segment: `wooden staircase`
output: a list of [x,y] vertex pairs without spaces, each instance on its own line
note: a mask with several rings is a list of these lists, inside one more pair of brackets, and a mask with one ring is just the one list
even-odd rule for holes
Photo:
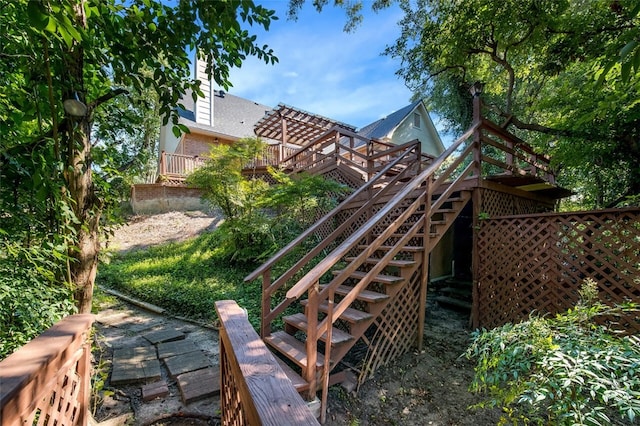
[[[355,189],[345,200],[248,276],[244,281],[263,280],[261,337],[279,357],[294,386],[310,400],[322,389],[321,421],[325,413],[328,386],[343,379],[342,366],[358,370],[363,381],[377,369],[410,350],[413,345],[422,348],[430,254],[472,198],[480,204],[483,188],[488,185],[482,174],[487,173],[507,186],[517,188],[531,186],[531,191],[554,190],[555,178],[547,157],[537,154],[523,141],[482,117],[480,97],[474,97],[474,125],[437,158],[424,160],[418,141],[396,146],[373,140],[357,141],[362,137],[348,130],[332,128],[284,160],[281,165],[294,173],[300,170],[328,175],[342,171]],[[461,290],[450,283],[439,295],[450,299]],[[355,353],[361,362],[356,366],[349,356]]]
[[456,307],[464,310],[471,311],[472,307],[472,282],[454,279],[449,279],[444,282],[444,286],[437,289],[437,295],[433,299],[440,305]]
[[[425,168],[411,143],[394,149],[393,155],[376,152],[377,158],[385,157],[390,160],[372,176],[359,171],[367,181],[338,206],[245,279],[249,281],[261,277],[263,285],[263,315],[261,335],[264,340],[282,360],[294,386],[311,400],[321,388],[325,404],[328,385],[343,379],[337,367],[354,346],[366,346],[369,354],[380,352],[378,361],[374,355],[367,355],[371,365],[381,365],[416,343],[422,345],[429,253],[437,244],[471,198],[473,183],[479,176],[477,165],[473,160],[473,144],[470,139],[471,130]],[[298,252],[295,263],[275,278],[271,274],[282,260]],[[394,350],[382,349],[381,334],[394,339]],[[327,169],[326,144],[321,144],[323,151],[321,167]],[[333,229],[318,242],[318,235],[326,228]],[[303,158],[313,158],[312,153],[306,153]],[[374,368],[364,365],[362,372]]]

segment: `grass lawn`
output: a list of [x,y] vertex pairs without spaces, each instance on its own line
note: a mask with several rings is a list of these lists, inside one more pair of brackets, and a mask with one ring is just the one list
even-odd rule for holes
[[166,309],[171,313],[213,323],[216,318],[214,304],[216,300],[233,299],[241,306],[248,310],[250,323],[255,327],[259,326],[260,316],[261,285],[259,280],[249,283],[244,283],[243,279],[258,266],[254,264],[231,264],[220,256],[217,246],[217,233],[204,233],[196,238],[184,242],[167,244],[146,249],[119,254],[112,254],[108,260],[100,264],[97,280],[98,285],[114,289]]

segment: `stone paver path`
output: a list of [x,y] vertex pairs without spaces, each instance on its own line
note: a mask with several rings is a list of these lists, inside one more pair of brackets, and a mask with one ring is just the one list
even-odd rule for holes
[[112,349],[111,368],[108,385],[129,396],[133,410],[132,417],[135,424],[147,424],[171,412],[190,412],[202,415],[215,416],[219,408],[219,391],[218,338],[217,331],[143,310],[129,305],[119,304],[117,308],[106,309],[95,315],[102,345]]

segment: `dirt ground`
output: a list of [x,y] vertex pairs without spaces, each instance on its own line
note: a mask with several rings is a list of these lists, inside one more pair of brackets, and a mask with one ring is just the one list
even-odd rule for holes
[[[469,314],[439,306],[433,302],[429,302],[426,317],[424,347],[422,351],[409,353],[392,365],[378,371],[373,378],[364,383],[357,391],[349,393],[338,385],[330,389],[326,425],[492,425],[499,423],[500,410],[472,410],[470,406],[480,401],[479,397],[466,390],[473,376],[473,365],[461,356],[471,339],[468,324]],[[192,237],[203,231],[214,229],[221,219],[217,216],[200,212],[179,213],[175,212],[159,215],[133,217],[128,224],[115,230],[108,246],[121,250],[139,249],[170,241],[177,241]]]

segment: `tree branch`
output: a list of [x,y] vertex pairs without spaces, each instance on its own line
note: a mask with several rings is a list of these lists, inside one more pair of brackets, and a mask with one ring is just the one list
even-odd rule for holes
[[501,126],[505,129],[511,125],[521,130],[533,131],[554,136],[575,137],[587,137],[587,133],[578,132],[565,129],[558,129],[545,126],[535,123],[527,123],[522,121],[509,112],[502,110],[493,104],[486,104],[486,107],[506,120]]
[[92,102],[90,104],[88,108],[93,109],[110,100],[122,94],[129,93],[126,89],[122,88],[118,88],[99,97]]

